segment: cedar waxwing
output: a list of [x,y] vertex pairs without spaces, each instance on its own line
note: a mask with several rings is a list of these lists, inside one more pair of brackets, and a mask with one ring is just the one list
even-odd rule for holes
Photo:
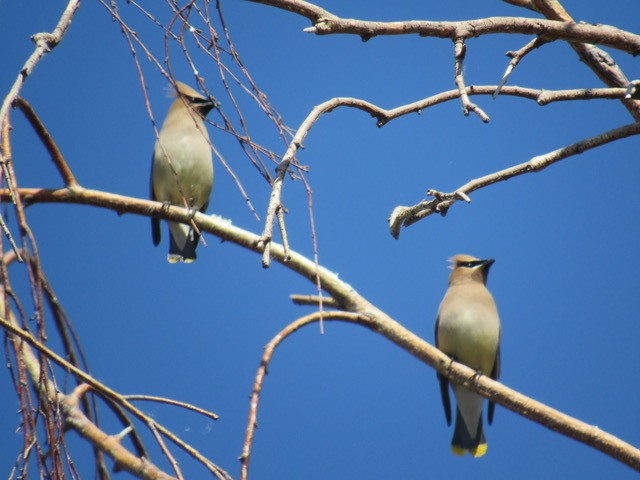
[[[151,199],[183,207],[186,199],[189,208],[204,213],[207,209],[213,184],[213,168],[211,148],[208,133],[203,120],[216,103],[211,99],[205,97],[190,87],[180,82],[176,82],[177,97],[171,106],[160,131],[154,149],[151,174]],[[196,248],[200,237],[190,225],[169,222],[170,244],[167,260],[171,263],[182,261],[189,263],[196,259]],[[154,246],[160,243],[160,221],[152,217],[152,235]]]
[[[491,294],[485,286],[490,268],[494,260],[480,260],[468,255],[457,255],[449,260],[453,263],[447,291],[439,307],[435,330],[435,345],[454,360],[494,379],[498,379],[500,366],[500,341],[501,329],[497,308]],[[456,420],[454,433],[451,444],[453,454],[464,455],[468,450],[474,458],[486,454],[487,445],[483,431],[482,418],[482,410],[484,398],[460,385],[452,384],[457,403]],[[438,375],[447,424],[451,425],[451,410],[447,377]],[[495,404],[489,401],[488,414],[488,424],[492,423]]]

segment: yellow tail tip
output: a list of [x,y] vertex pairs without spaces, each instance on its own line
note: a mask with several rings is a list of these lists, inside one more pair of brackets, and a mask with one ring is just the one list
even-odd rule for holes
[[474,448],[470,450],[471,455],[475,458],[478,458],[483,456],[487,453],[488,445],[485,443],[478,445]]
[[176,254],[169,254],[167,257],[167,261],[172,264],[179,263],[191,263],[196,259],[190,258],[186,258],[180,255]]
[[453,445],[451,445],[451,449],[452,453],[458,456],[463,456],[466,454],[467,450],[467,449]]
[[470,449],[469,449],[455,445],[451,445],[451,449],[452,453],[458,456],[464,456],[468,451],[472,457],[477,458],[484,456],[487,452],[488,446],[486,443],[482,443]]

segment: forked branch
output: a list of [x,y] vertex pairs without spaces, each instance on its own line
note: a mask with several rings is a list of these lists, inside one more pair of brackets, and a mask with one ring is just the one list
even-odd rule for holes
[[426,193],[434,198],[430,200],[424,200],[413,206],[399,206],[394,209],[389,218],[390,232],[395,239],[399,238],[401,228],[409,226],[430,215],[436,213],[445,216],[451,205],[460,200],[470,202],[469,194],[474,191],[517,176],[528,173],[538,172],[559,161],[617,140],[640,134],[640,123],[633,123],[585,139],[573,144],[533,158],[528,161],[488,175],[472,180],[450,193],[444,193],[431,189]]

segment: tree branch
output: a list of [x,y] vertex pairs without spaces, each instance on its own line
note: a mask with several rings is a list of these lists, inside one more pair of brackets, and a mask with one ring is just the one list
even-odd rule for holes
[[[464,81],[461,89],[446,91],[419,101],[388,110],[361,99],[336,97],[313,108],[296,132],[284,155],[282,160],[277,169],[267,210],[264,229],[260,239],[259,246],[262,252],[262,263],[265,268],[269,266],[271,254],[271,243],[273,236],[273,228],[277,213],[282,206],[281,198],[285,176],[298,150],[311,129],[323,114],[330,112],[339,107],[346,107],[355,108],[368,113],[377,120],[377,126],[381,127],[392,120],[410,113],[418,113],[425,109],[444,102],[459,98],[462,94],[471,95],[492,95],[496,90],[497,86],[476,86],[464,87]],[[584,89],[551,91],[512,86],[504,86],[501,91],[501,95],[521,97],[534,100],[540,105],[545,105],[558,101],[581,100],[598,98],[602,99],[623,98],[627,93],[627,89],[620,88],[614,89]],[[467,99],[468,104],[473,104]]]
[[31,105],[22,97],[18,97],[14,104],[20,109],[27,119],[40,139],[43,145],[50,155],[52,160],[61,176],[66,187],[72,187],[78,184],[76,179],[59,149],[57,145]]
[[[408,330],[369,302],[335,274],[294,251],[290,251],[290,257],[287,261],[284,249],[280,244],[272,243],[272,258],[314,283],[318,277],[324,290],[344,309],[356,315],[357,323],[383,336],[401,348],[457,383],[461,384],[502,406],[564,435],[586,444],[618,460],[636,470],[640,471],[640,451],[628,444],[596,427],[588,425],[504,386],[463,365],[453,362],[444,354]],[[189,210],[173,206],[166,208],[160,203],[86,189],[68,190],[19,189],[20,195],[32,202],[62,202],[97,206],[125,213],[156,216],[161,219],[187,223],[192,219]],[[258,244],[261,237],[231,224],[227,221],[218,217],[196,213],[194,218],[201,230],[260,254]],[[136,415],[144,418],[143,414],[114,392],[110,394]],[[319,312],[312,318],[317,319],[330,317],[335,312]],[[8,190],[0,190],[0,199],[9,198]],[[93,379],[80,372],[83,378]],[[542,166],[542,162],[533,165]],[[635,128],[640,129],[640,123]]]
[[[609,54],[592,44],[575,42],[568,42],[579,57],[598,77],[604,83],[610,87],[625,87],[629,85],[629,81],[624,73]],[[516,1],[504,0],[503,1],[539,12],[550,20],[562,21],[566,23],[575,25],[573,18],[571,16],[557,0],[533,0],[525,5],[519,5]],[[621,101],[636,121],[640,121],[640,100],[621,99]],[[507,72],[511,73],[508,68]]]
[[341,308],[341,305],[330,297],[326,297],[317,295],[307,295],[291,294],[290,298],[294,304],[299,305],[307,305],[318,306],[321,304],[326,307],[333,308]]
[[514,52],[512,51],[507,52],[506,55],[511,58],[511,60],[502,78],[493,95],[494,99],[500,94],[501,90],[508,80],[512,72],[522,59],[528,54],[534,50],[547,43],[539,37],[536,37],[525,45],[525,46]]
[[121,445],[118,437],[108,435],[101,430],[83,414],[79,407],[80,400],[86,391],[90,388],[89,384],[80,384],[70,395],[65,395],[58,391],[54,384],[44,376],[38,359],[29,345],[33,345],[42,353],[52,360],[61,359],[53,352],[43,345],[29,333],[19,328],[6,304],[1,306],[0,325],[16,339],[21,360],[26,367],[32,383],[47,400],[53,404],[60,407],[66,426],[73,428],[79,435],[100,449],[117,462],[119,466],[140,478],[151,480],[170,480],[174,478],[167,475],[147,460],[143,458],[138,458]]
[[463,67],[463,63],[466,53],[466,46],[463,38],[456,38],[454,42],[454,60],[455,80],[463,107],[463,115],[468,116],[471,111],[476,113],[484,123],[488,123],[490,119],[486,113],[479,107],[470,101],[467,91],[464,79]]
[[542,36],[546,40],[562,40],[597,44],[611,47],[635,55],[640,54],[640,36],[611,26],[582,24],[567,24],[563,22],[519,17],[491,17],[482,19],[451,22],[421,21],[404,21],[390,22],[368,21],[342,18],[311,3],[299,0],[248,0],[253,2],[271,6],[292,12],[307,18],[312,22],[313,26],[304,31],[319,35],[336,34],[348,34],[359,35],[365,40],[382,35],[408,35],[415,34],[426,37],[445,38],[451,39],[458,38],[468,39],[490,34],[518,34]]
[[250,398],[250,406],[248,416],[248,420],[242,452],[239,458],[241,463],[241,467],[240,480],[248,480],[248,474],[251,451],[256,429],[258,424],[257,420],[260,395],[268,370],[270,362],[278,346],[288,337],[301,328],[316,321],[335,320],[352,321],[350,322],[366,321],[366,318],[354,313],[338,311],[331,312],[316,312],[295,321],[290,324],[277,334],[265,347],[261,362],[255,378],[252,394]]
[[429,189],[427,194],[436,198],[432,200],[425,200],[411,207],[399,206],[394,209],[389,218],[390,232],[398,240],[401,228],[411,225],[435,212],[445,216],[450,206],[461,199],[470,202],[468,194],[479,189],[523,174],[537,172],[561,160],[620,139],[635,135],[640,134],[640,123],[634,123],[625,126],[610,130],[596,136],[585,139],[573,144],[533,158],[526,162],[508,168],[470,181],[451,193],[444,193]]
[[36,45],[35,50],[27,60],[21,70],[13,85],[4,99],[0,109],[0,125],[2,125],[10,107],[18,96],[26,79],[31,73],[35,67],[43,57],[59,44],[70,25],[75,14],[80,5],[80,0],[70,0],[60,18],[57,25],[52,33],[40,33],[34,34],[31,38]]
[[[151,428],[158,431],[198,461],[220,480],[228,480],[232,478],[223,470],[205,457],[170,431],[133,406],[124,396],[109,388],[85,372],[73,365],[40,342],[29,333],[19,328],[16,322],[11,320],[11,315],[5,320],[6,305],[0,308],[0,325],[6,330],[23,340],[21,349],[22,355],[33,383],[43,391],[53,404],[61,406],[66,420],[69,413],[70,425],[81,435],[114,459],[121,467],[142,478],[173,478],[168,476],[162,477],[158,476],[161,472],[146,459],[137,457],[122,447],[124,451],[117,448],[114,444],[115,437],[107,435],[85,417],[78,407],[76,411],[68,409],[78,404],[76,400],[69,400],[70,404],[63,406],[66,396],[57,390],[51,381],[47,381],[41,386],[42,371],[36,358],[26,344],[30,344],[49,359],[64,368],[85,384],[81,391],[91,388],[97,393],[113,401],[130,412]],[[189,217],[189,211],[184,209],[186,213]]]

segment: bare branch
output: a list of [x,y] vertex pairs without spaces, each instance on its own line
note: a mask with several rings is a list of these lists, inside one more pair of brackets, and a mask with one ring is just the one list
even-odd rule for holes
[[162,437],[158,431],[155,426],[155,422],[149,421],[147,425],[151,431],[165,456],[169,461],[175,473],[178,480],[184,480],[184,478],[176,460],[167,447]]
[[171,405],[176,406],[190,410],[200,414],[209,418],[213,420],[217,420],[220,417],[216,414],[208,411],[193,405],[186,403],[167,398],[147,395],[123,395],[123,399],[124,398],[129,401],[149,401]]
[[[12,159],[11,145],[9,136],[10,128],[9,115],[6,116],[0,130],[0,164],[2,168],[2,176],[6,179],[10,194],[10,201],[15,207],[17,204],[16,195],[14,191],[14,183],[12,179],[9,166]],[[4,235],[8,240],[15,255],[15,257],[21,264],[24,260],[22,254],[4,220],[0,214],[0,221]]]
[[[377,120],[377,126],[381,127],[393,119],[412,113],[420,112],[425,109],[444,102],[460,97],[462,93],[469,95],[492,95],[495,91],[497,86],[472,86],[459,90],[452,90],[435,95],[422,100],[388,110],[361,99],[349,98],[335,98],[327,101],[313,108],[296,132],[276,172],[276,177],[273,184],[266,216],[264,229],[260,239],[259,247],[262,251],[262,263],[265,268],[269,267],[271,254],[270,245],[273,235],[273,228],[278,209],[282,207],[281,201],[283,185],[286,173],[295,157],[298,150],[312,127],[323,114],[330,112],[339,107],[349,107],[358,109],[368,113]],[[579,100],[600,98],[604,99],[623,98],[628,89],[585,89],[550,91],[517,87],[504,86],[502,90],[502,95],[515,96],[534,100],[540,105],[545,105],[557,101]]]
[[27,368],[33,385],[52,403],[60,407],[66,426],[73,428],[79,435],[101,449],[117,462],[122,468],[141,478],[151,480],[155,479],[168,480],[174,478],[165,474],[154,465],[145,459],[141,459],[132,454],[125,448],[120,445],[120,439],[116,436],[110,436],[102,431],[84,415],[78,406],[81,398],[91,386],[87,384],[79,385],[71,394],[65,395],[58,391],[51,381],[44,379],[40,363],[29,346],[32,345],[52,359],[56,358],[63,360],[37,340],[29,333],[19,328],[5,304],[1,307],[0,324],[6,330],[19,339],[19,349],[22,361]]
[[331,308],[343,308],[333,298],[329,297],[314,295],[301,295],[293,294],[289,297],[295,304],[300,305],[308,305],[317,306],[321,303],[325,306]]
[[[581,60],[609,87],[625,87],[629,84],[629,80],[610,55],[606,52],[592,44],[597,42],[583,42],[571,41],[570,45],[578,55]],[[572,26],[576,25],[573,19],[560,3],[558,0],[532,0],[525,5],[519,5],[539,12],[544,15],[547,19],[561,21]],[[636,121],[640,121],[640,101],[625,98],[621,101]],[[503,0],[509,3],[518,4],[507,0]]]
[[32,106],[22,97],[17,97],[14,104],[21,110],[32,126],[34,130],[51,156],[51,158],[62,178],[66,187],[71,187],[78,185],[78,183],[67,163],[55,142],[42,122],[35,112]]
[[607,46],[635,55],[640,54],[640,36],[611,26],[602,25],[574,24],[569,26],[562,22],[518,17],[491,17],[482,19],[453,22],[419,21],[404,21],[390,22],[368,21],[341,18],[313,4],[299,0],[249,0],[256,3],[260,3],[296,13],[309,19],[314,26],[304,31],[319,35],[336,34],[348,34],[359,35],[365,40],[382,35],[408,35],[415,34],[426,37],[445,38],[451,39],[458,38],[468,39],[490,34],[518,34],[542,36],[545,40],[561,40],[590,43]]
[[[154,421],[148,416],[134,406],[121,395],[98,381],[88,374],[73,365],[37,340],[29,333],[21,329],[14,323],[0,316],[0,325],[10,332],[34,347],[49,359],[62,366],[80,380],[88,385],[97,393],[117,402],[147,425],[153,424],[154,428],[190,455],[213,473],[219,480],[227,480],[231,477],[223,470],[205,457],[166,428]],[[92,424],[95,428],[97,437],[85,437],[115,459],[119,464],[132,458],[137,461],[132,464],[130,471],[140,476],[140,471],[145,471],[149,468],[147,460],[138,458],[126,450],[126,455],[117,458],[113,457],[110,437],[100,431]],[[53,404],[58,405],[66,397],[58,391],[50,382],[47,387],[48,395],[55,395],[52,399]],[[37,379],[33,382],[39,384],[40,372],[37,360],[27,363],[32,379]],[[70,425],[76,428],[85,428],[84,416],[78,408],[76,412],[70,412],[79,423],[71,421]],[[95,443],[94,440],[100,440],[107,443]],[[83,416],[77,416],[78,412]]]
[[61,399],[60,406],[64,416],[66,424],[74,429],[80,435],[93,444],[98,446],[117,462],[118,466],[140,478],[152,480],[157,479],[166,480],[170,480],[174,478],[166,474],[156,466],[143,457],[139,458],[132,454],[124,447],[120,443],[120,438],[117,436],[109,436],[103,432],[87,419],[78,407],[76,396],[68,396]]
[[433,196],[434,200],[425,200],[411,207],[399,206],[394,209],[389,219],[390,231],[393,237],[398,239],[402,227],[409,226],[434,213],[439,213],[444,217],[452,204],[461,199],[470,201],[468,194],[481,188],[527,173],[537,172],[561,160],[620,139],[635,135],[640,134],[640,123],[634,123],[619,128],[613,129],[593,137],[588,138],[563,148],[535,157],[528,161],[488,175],[470,181],[452,193],[442,193],[435,190],[428,190],[428,195]]
[[553,430],[580,441],[616,458],[636,470],[640,471],[640,450],[594,426],[586,424],[519,393],[463,365],[453,361],[447,356],[398,324],[381,312],[362,314],[338,311],[336,312],[316,312],[293,322],[275,336],[266,346],[255,380],[251,398],[244,444],[241,456],[241,480],[247,480],[251,448],[255,433],[260,395],[270,362],[278,346],[293,333],[307,325],[322,319],[332,321],[342,321],[359,325],[378,333],[437,370],[441,374],[449,378],[455,383],[460,384],[507,408],[539,423]]
[[[277,210],[281,205],[282,189],[286,171],[309,131],[322,114],[330,112],[339,107],[348,107],[360,109],[368,113],[377,120],[377,125],[382,126],[394,119],[410,113],[418,112],[435,105],[457,98],[461,96],[460,90],[450,90],[413,103],[387,110],[364,100],[349,98],[334,98],[315,107],[299,127],[278,168],[271,195],[260,245],[263,250],[263,266],[269,266],[269,243],[272,239],[273,226]],[[627,89],[588,89],[553,91],[549,91],[516,87],[504,87],[502,94],[532,99],[543,105],[556,101],[601,98],[621,98],[626,94]],[[468,95],[489,95],[496,91],[496,86],[471,86],[461,91]]]
[[80,0],[69,0],[69,1],[56,26],[52,33],[39,33],[35,34],[31,37],[37,47],[25,63],[9,92],[5,97],[0,109],[0,125],[2,125],[8,113],[10,107],[18,96],[27,78],[42,58],[59,44],[70,25],[75,14],[80,5]]
[[548,43],[539,37],[538,36],[516,52],[510,51],[505,54],[511,58],[511,60],[500,82],[493,95],[494,100],[499,95],[502,88],[508,80],[512,72],[518,64],[527,54],[543,45],[543,44]]
[[261,362],[256,375],[250,401],[250,405],[244,443],[241,455],[240,454],[241,467],[240,480],[247,480],[251,451],[256,428],[258,424],[257,420],[260,397],[264,381],[268,372],[269,365],[275,351],[280,344],[288,337],[301,328],[316,321],[329,320],[340,320],[354,322],[362,321],[365,322],[366,318],[358,314],[347,312],[315,312],[299,319],[293,322],[275,336],[265,347]]
[[10,136],[10,132],[11,128],[9,118],[9,114],[4,119],[3,123],[0,126],[0,164],[2,168],[2,175],[7,180],[7,184],[11,192],[11,203],[16,206],[16,201],[15,194],[12,189],[13,182],[9,181],[10,177],[9,167],[8,166],[12,158]]
[[486,113],[479,107],[470,101],[467,92],[464,80],[463,67],[463,63],[466,52],[466,46],[463,38],[457,38],[454,42],[455,80],[460,96],[462,103],[463,115],[468,116],[471,111],[476,113],[484,123],[488,123],[490,119]]
[[[0,227],[3,233],[8,240],[12,249],[16,256],[17,261],[21,263],[25,261],[24,260],[20,252],[19,248],[15,242],[14,238],[4,220],[0,214]],[[10,194],[13,192],[10,190]]]
[[[313,282],[320,277],[323,289],[342,306],[353,314],[349,318],[383,336],[449,378],[509,409],[563,434],[580,441],[640,471],[640,450],[597,428],[583,423],[518,393],[460,364],[454,363],[444,354],[408,330],[360,296],[351,286],[340,280],[336,275],[296,252],[291,250],[289,261],[285,261],[284,247],[272,242],[272,257],[287,267]],[[144,215],[156,214],[162,219],[186,223],[190,218],[189,211],[175,206],[164,209],[159,203],[96,191],[80,189],[72,193],[68,189],[54,190],[22,189],[18,192],[26,199],[92,205],[119,211]],[[258,252],[259,236],[235,226],[219,218],[196,213],[194,219],[201,229],[245,248]],[[120,396],[58,357],[43,345],[35,343],[31,337],[25,334],[23,338],[39,348],[46,349],[48,358],[55,358],[81,378],[98,385],[100,389],[121,402],[123,406],[142,419],[147,417]],[[313,319],[330,319],[335,312],[315,312]],[[8,191],[4,190],[0,192],[0,198],[9,197]],[[176,443],[176,438],[169,437],[170,432],[158,429]],[[576,145],[573,149],[584,149],[590,145]],[[640,130],[640,124],[634,124],[635,131]],[[0,323],[7,328],[4,320],[0,319]],[[542,167],[542,162],[536,162],[537,167]],[[206,465],[212,465],[205,458]],[[221,474],[220,478],[229,478]]]
[[288,237],[286,229],[283,210],[281,205],[277,210],[276,216],[277,216],[278,223],[281,237],[284,250],[285,250],[285,261],[289,257],[290,245],[289,247]]

